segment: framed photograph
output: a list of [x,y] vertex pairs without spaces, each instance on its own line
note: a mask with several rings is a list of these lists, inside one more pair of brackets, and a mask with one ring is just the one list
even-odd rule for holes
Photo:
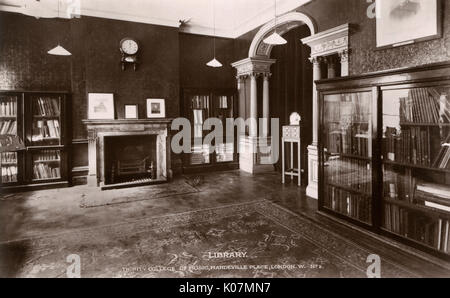
[[376,0],[377,17],[376,24],[377,47],[379,48],[400,46],[417,42],[442,37],[441,0]]
[[88,119],[95,120],[111,120],[115,119],[114,104],[114,94],[110,93],[89,93],[88,98]]
[[147,106],[146,104],[147,110],[147,118],[165,118],[165,100],[163,99],[147,99]]
[[138,119],[138,105],[125,105],[124,107],[125,115],[125,119]]

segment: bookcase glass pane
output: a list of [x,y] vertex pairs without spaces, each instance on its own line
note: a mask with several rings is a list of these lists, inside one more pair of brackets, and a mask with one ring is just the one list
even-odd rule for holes
[[40,150],[32,153],[33,171],[33,180],[44,180],[61,179],[61,150]]
[[390,90],[383,91],[383,142],[382,153],[383,185],[383,215],[382,222],[383,228],[393,233],[417,242],[444,253],[449,254],[450,189],[450,88],[445,86]]
[[203,125],[205,121],[209,116],[210,101],[210,97],[207,95],[193,95],[189,96],[190,114],[190,122],[192,125],[192,134],[193,142],[191,146],[191,152],[189,155],[189,161],[191,165],[195,165],[210,164],[210,150],[209,146],[202,144],[204,136],[206,135],[203,130]]
[[18,153],[16,152],[2,152],[4,153],[0,153],[0,157],[1,179],[0,183],[5,184],[10,183],[14,183],[18,181]]
[[59,96],[50,96],[33,96],[31,106],[33,119],[32,120],[31,142],[33,146],[39,146],[60,145],[61,130],[60,123],[61,100]]
[[17,96],[4,95],[0,95],[0,135],[17,135],[17,116],[18,100]]
[[234,161],[234,140],[232,141],[226,139],[226,125],[227,119],[233,119],[233,97],[224,95],[216,95],[213,97],[214,103],[214,111],[213,115],[222,122],[223,136],[222,143],[215,145],[216,162],[220,163],[223,162],[230,162]]
[[338,94],[324,95],[322,141],[323,145],[324,175],[324,207],[348,217],[368,224],[372,223],[372,208],[371,204],[372,188],[372,92],[356,92]]

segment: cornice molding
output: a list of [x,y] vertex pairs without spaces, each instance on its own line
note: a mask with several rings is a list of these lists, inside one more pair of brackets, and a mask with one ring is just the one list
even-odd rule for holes
[[351,24],[345,24],[340,26],[327,30],[305,38],[301,39],[302,43],[307,45],[311,47],[311,57],[322,56],[326,56],[337,53],[344,52],[348,52],[349,48],[349,37],[351,30]]

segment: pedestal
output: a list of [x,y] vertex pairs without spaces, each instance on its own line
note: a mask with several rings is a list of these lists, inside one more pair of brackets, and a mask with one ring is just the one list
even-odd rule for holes
[[318,173],[319,169],[318,158],[318,150],[317,146],[310,145],[308,148],[308,185],[306,191],[307,196],[312,197],[310,198],[318,199]]
[[263,137],[255,138],[246,136],[240,139],[239,160],[240,170],[252,174],[267,172],[274,172],[274,167],[271,158],[271,137]]

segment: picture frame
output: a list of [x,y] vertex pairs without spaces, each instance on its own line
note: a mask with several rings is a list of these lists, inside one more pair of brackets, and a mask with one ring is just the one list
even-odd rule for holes
[[124,106],[124,118],[127,119],[138,119],[138,105],[136,104],[127,104],[125,105]]
[[442,37],[442,4],[441,0],[376,0],[376,8],[377,12],[376,25],[376,45],[377,49],[382,49],[401,46]]
[[148,99],[146,100],[147,114],[147,118],[165,118],[165,100],[163,99]]
[[115,120],[114,99],[114,93],[88,93],[88,119],[93,120]]

